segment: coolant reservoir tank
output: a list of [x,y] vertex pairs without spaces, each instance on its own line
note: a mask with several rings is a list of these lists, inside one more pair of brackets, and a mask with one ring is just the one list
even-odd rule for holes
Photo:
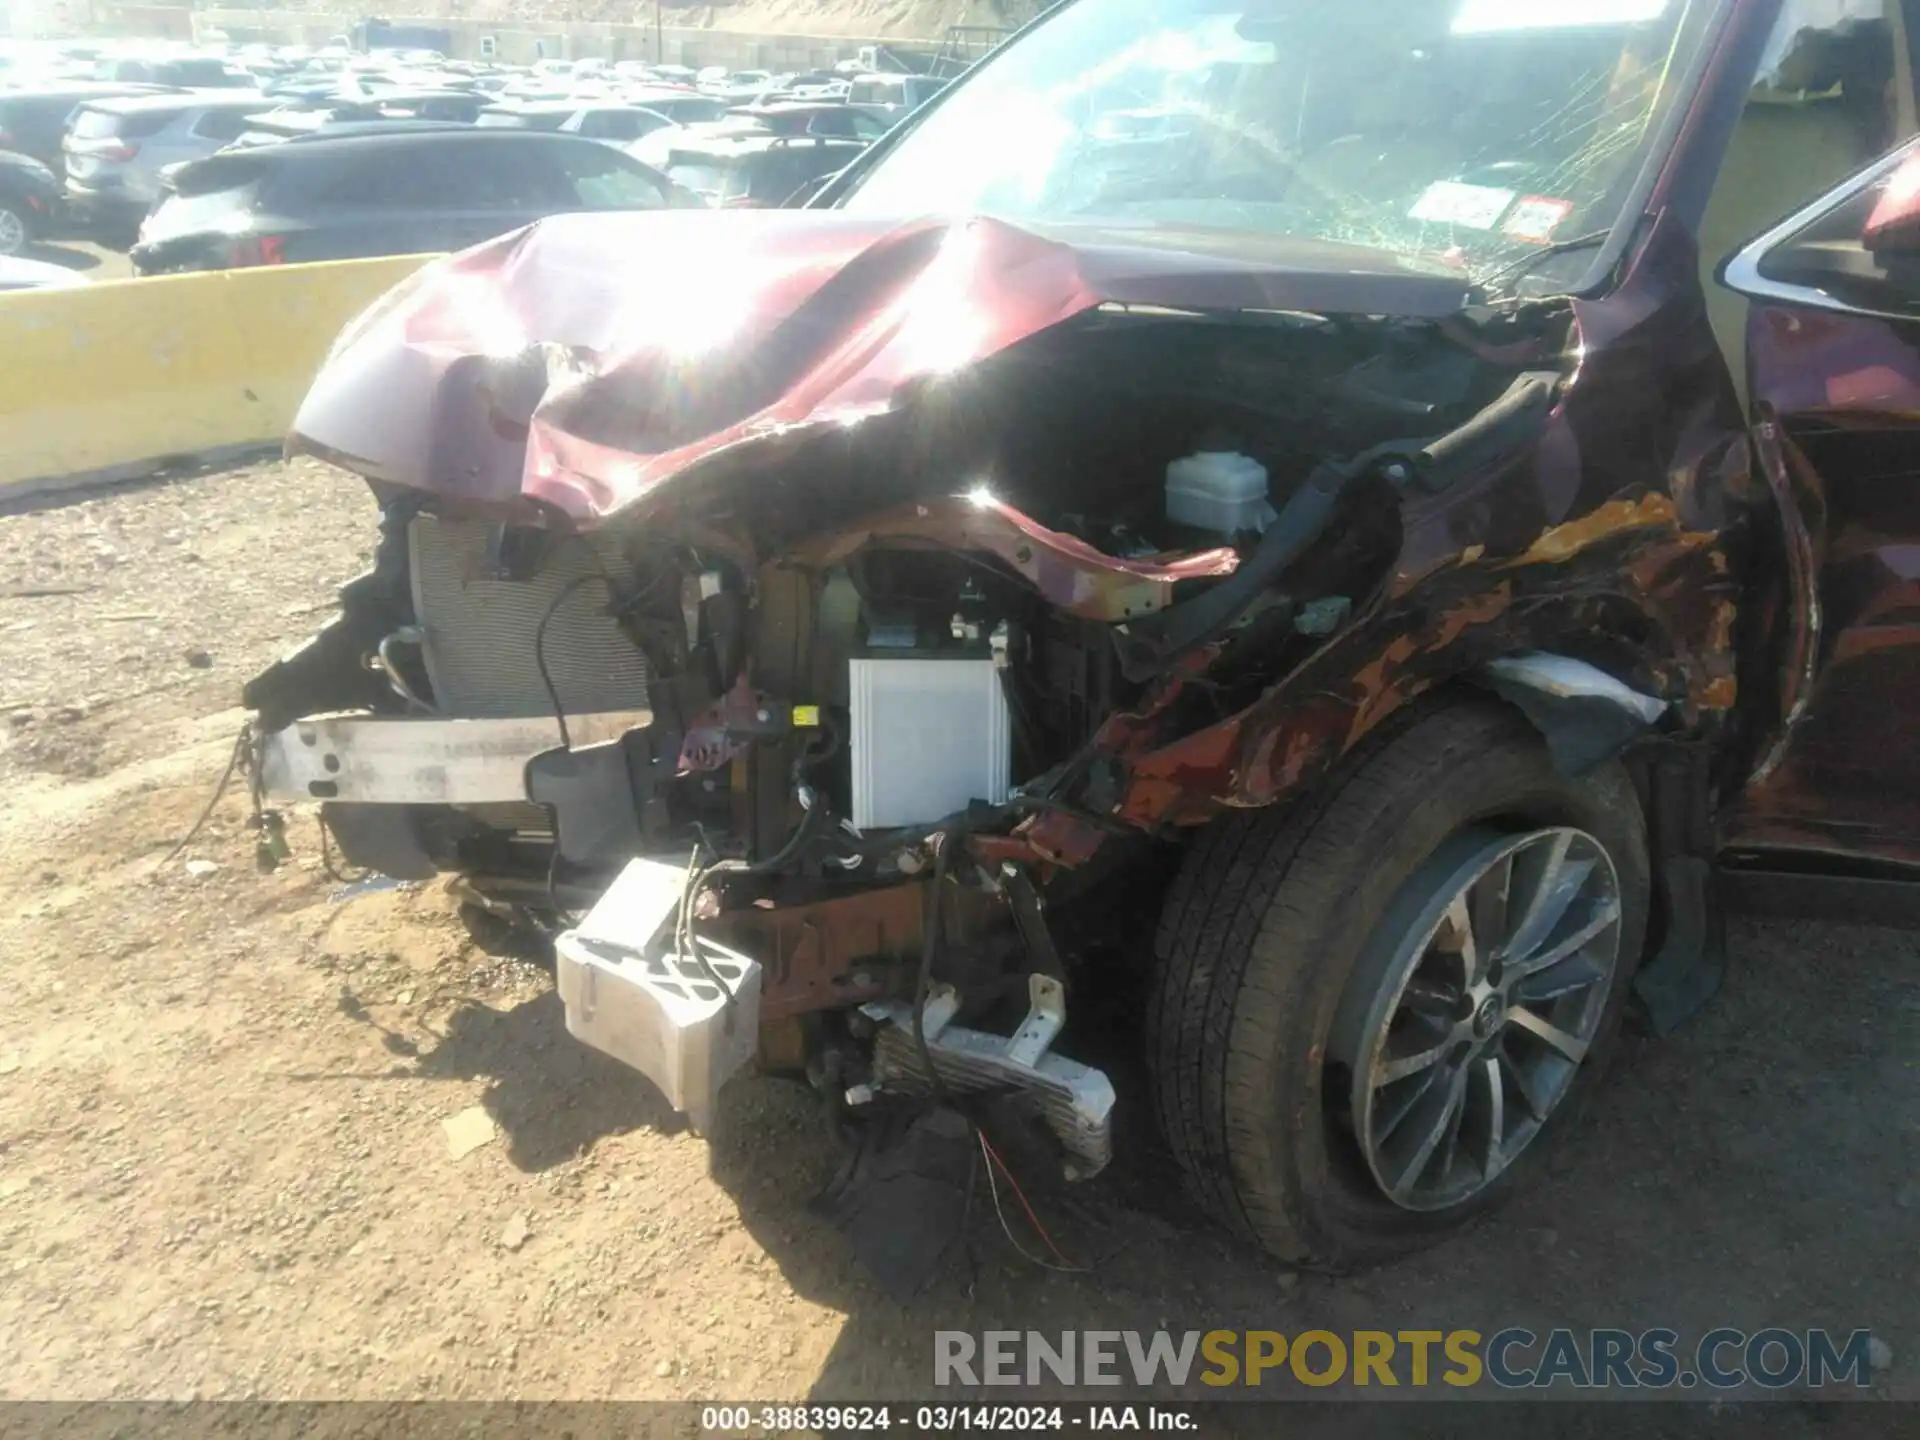
[[1276,516],[1268,500],[1268,471],[1254,458],[1237,452],[1203,451],[1171,463],[1167,470],[1166,493],[1167,519],[1177,524],[1228,535],[1247,530],[1262,531]]

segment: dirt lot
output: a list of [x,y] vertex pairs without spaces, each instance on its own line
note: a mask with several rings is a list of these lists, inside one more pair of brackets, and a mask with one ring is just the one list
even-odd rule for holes
[[[891,1303],[851,1268],[842,1239],[803,1207],[831,1166],[812,1104],[792,1088],[745,1078],[730,1088],[712,1145],[685,1133],[643,1081],[571,1043],[543,971],[476,950],[435,888],[343,898],[319,868],[312,817],[294,817],[295,863],[261,877],[237,794],[183,859],[158,863],[205,802],[241,719],[233,700],[243,678],[314,626],[366,553],[375,516],[359,484],[304,461],[172,481],[0,519],[0,963],[0,1392],[13,1397],[911,1397],[928,1389],[934,1328],[1478,1327],[1872,1327],[1891,1349],[1880,1392],[1920,1400],[1920,1303],[1913,1282],[1920,1195],[1920,952],[1912,936],[1865,928],[1735,923],[1736,980],[1716,1008],[1676,1040],[1631,1042],[1583,1137],[1547,1181],[1479,1229],[1415,1261],[1356,1279],[1292,1278],[1197,1225],[1138,1151],[1071,1201],[1045,1196],[1061,1245],[1095,1271],[1054,1275],[1024,1265],[981,1216],[972,1277],[960,1266],[913,1304]],[[456,1159],[443,1122],[479,1108],[494,1138]]]

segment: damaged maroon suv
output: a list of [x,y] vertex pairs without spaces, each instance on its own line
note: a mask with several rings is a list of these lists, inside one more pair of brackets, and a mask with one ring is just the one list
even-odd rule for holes
[[1908,767],[1920,537],[1915,187],[1895,142],[1915,127],[1907,16],[1898,0],[1784,6],[1749,0],[1082,0],[1059,6],[796,210],[563,217],[429,266],[348,327],[298,416],[294,446],[366,477],[384,513],[375,567],[343,588],[338,619],[247,688],[261,793],[311,802],[349,859],[401,878],[451,873],[471,907],[546,929],[572,1034],[644,1071],[700,1127],[741,1067],[806,1077],[849,1134],[877,1118],[1022,1113],[1078,1178],[1157,1127],[1206,1209],[1283,1260],[1339,1267],[1382,1259],[1446,1233],[1533,1170],[1593,1085],[1629,1010],[1663,1031],[1710,997],[1722,968],[1717,911],[1731,891],[1790,899],[1843,880],[1868,892],[1920,855]]

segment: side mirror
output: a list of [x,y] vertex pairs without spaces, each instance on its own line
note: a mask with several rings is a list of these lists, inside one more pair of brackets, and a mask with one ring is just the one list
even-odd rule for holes
[[1920,255],[1920,154],[1908,157],[1890,176],[1864,227],[1860,242],[1868,252],[1877,255]]
[[1718,271],[1720,283],[1749,298],[1801,306],[1811,309],[1906,320],[1920,319],[1920,138],[1915,138],[1877,160],[1729,257]]

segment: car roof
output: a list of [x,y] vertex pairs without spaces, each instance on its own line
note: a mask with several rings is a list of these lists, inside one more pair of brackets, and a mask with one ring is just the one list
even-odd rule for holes
[[472,128],[460,122],[394,118],[383,120],[362,120],[333,122],[311,131],[305,131],[287,136],[287,143],[309,144],[317,141],[375,134],[415,134],[430,132],[468,131]]
[[674,143],[671,148],[672,155],[702,155],[722,159],[746,158],[778,150],[813,150],[839,148],[866,149],[863,143],[848,137],[828,136],[785,136],[753,132],[691,135]]
[[238,93],[198,91],[176,91],[164,94],[107,99],[91,103],[85,108],[115,114],[135,114],[161,110],[196,108],[209,109],[272,108],[271,98],[252,91]]
[[174,87],[134,82],[77,81],[0,87],[0,105],[10,100],[59,99],[85,100],[91,97],[116,98],[133,98],[145,95],[179,95],[187,92]]
[[[567,145],[606,149],[597,142],[574,135],[504,129],[482,129],[453,122],[386,121],[366,122],[364,127],[325,129],[302,139],[297,148],[303,154],[355,153],[405,145],[422,138],[429,131],[435,144]],[[289,146],[262,147],[283,154],[295,147]]]
[[866,113],[842,99],[801,99],[797,100],[776,100],[730,107],[730,114],[750,116],[769,115],[789,115],[805,113]]

